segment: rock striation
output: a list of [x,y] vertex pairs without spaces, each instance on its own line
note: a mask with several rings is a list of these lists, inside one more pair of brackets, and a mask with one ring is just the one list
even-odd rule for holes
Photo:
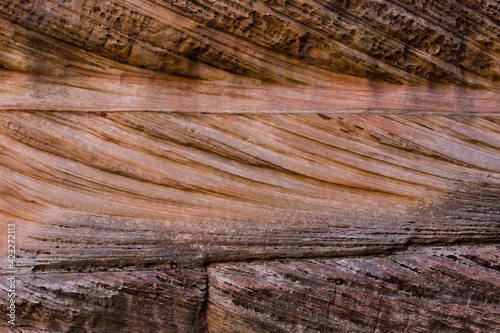
[[1,0],[0,5],[0,74],[2,78],[1,110],[116,111],[245,112],[401,112],[496,113],[500,108],[500,61],[498,5],[495,1],[390,1],[276,1],[272,0],[218,1],[93,1],[69,0],[19,1]]
[[[30,51],[50,57],[59,52],[61,57],[71,58],[59,48],[49,51],[42,38],[78,48],[81,53],[88,53],[138,68],[192,78],[217,78],[217,73],[225,73],[268,82],[307,82],[306,74],[333,72],[398,83],[420,83],[425,82],[450,83],[465,86],[489,86],[500,79],[498,59],[500,50],[498,17],[500,8],[494,1],[471,1],[449,0],[439,2],[422,0],[373,1],[359,0],[325,1],[301,0],[279,1],[272,0],[216,1],[149,1],[55,0],[14,2],[3,0],[0,6],[0,13],[4,25],[18,27],[11,33],[22,37],[13,41],[4,33],[3,43],[13,43],[7,53],[10,57],[3,67],[44,74],[44,68],[36,63],[16,62],[13,53],[19,48],[28,46]],[[95,65],[79,59],[71,59],[81,61],[83,66]],[[279,69],[288,69],[283,74]]]
[[[202,332],[206,330],[204,311],[206,295],[206,275],[204,270],[165,269],[163,270],[133,270],[118,272],[100,272],[91,274],[67,272],[59,272],[52,274],[27,274],[17,275],[18,295],[17,317],[22,318],[19,332],[139,332],[143,331],[154,332]],[[5,313],[5,305],[9,301],[6,291],[1,288],[2,312]],[[0,328],[6,333],[11,326],[1,323]]]
[[[285,0],[20,0],[0,0],[0,244],[7,244],[7,224],[16,224],[16,286],[17,326],[7,322],[8,284],[0,283],[0,331],[10,332],[495,332],[500,325],[499,300],[500,189],[500,5],[494,0]],[[10,267],[0,264],[1,282],[12,274]]]
[[[23,327],[31,330],[64,331],[118,328],[138,332],[141,327],[156,327],[170,331],[203,331],[203,305],[212,292],[206,292],[204,267],[218,262],[386,255],[433,244],[498,244],[500,237],[500,160],[500,121],[493,117],[405,116],[308,114],[300,115],[171,114],[151,112],[83,113],[3,112],[0,117],[1,218],[16,225],[19,248],[17,263],[24,312],[20,314]],[[239,319],[219,319],[221,308],[207,323],[212,332],[236,331],[248,314],[234,307]],[[124,301],[134,315],[113,323],[97,320],[103,316],[123,316]],[[459,265],[452,268],[471,279],[479,272]],[[145,314],[139,307],[150,298],[159,304]],[[74,314],[62,318],[57,309],[71,303]],[[335,322],[318,320],[307,330],[322,329]],[[122,293],[131,285],[138,290],[123,300]],[[284,303],[299,304],[306,300],[290,296]],[[112,295],[96,296],[94,290],[109,290]],[[187,274],[186,281],[170,282],[172,273],[180,279]],[[488,293],[492,287],[485,284],[480,293]],[[293,327],[284,320],[275,327]],[[432,307],[444,301],[439,298],[427,306]],[[373,311],[371,303],[363,303],[367,311]],[[86,308],[88,302],[96,302],[96,307]],[[491,265],[495,267],[496,255],[492,254]],[[419,323],[421,329],[431,329],[424,323]],[[101,287],[103,278],[110,285]],[[395,269],[395,277],[404,272]],[[420,285],[421,278],[410,283]],[[256,323],[249,322],[247,331]]]
[[302,261],[264,262],[218,264],[209,267],[210,288],[207,321],[214,332],[232,332],[236,327],[238,332],[385,332],[482,332],[500,326],[499,295],[499,246],[430,248],[388,257],[322,259]]
[[497,118],[479,117],[473,118],[355,115],[179,115],[159,113],[111,113],[105,116],[92,114],[4,112],[1,116],[1,160],[4,218],[18,223],[24,245],[18,259],[18,268],[24,271],[67,270],[91,271],[109,268],[138,267],[174,262],[181,267],[210,262],[264,258],[301,257],[382,252],[402,249],[411,244],[467,242],[498,242],[500,238],[498,215],[500,211],[500,123]]

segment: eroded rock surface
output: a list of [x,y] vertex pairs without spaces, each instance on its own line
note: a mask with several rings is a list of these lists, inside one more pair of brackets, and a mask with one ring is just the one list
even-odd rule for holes
[[500,132],[498,119],[489,117],[463,118],[459,117],[348,115],[339,116],[313,115],[198,115],[152,113],[123,113],[97,114],[4,112],[0,116],[0,157],[3,219],[17,222],[22,250],[19,254],[18,267],[24,271],[67,270],[91,271],[132,266],[141,269],[146,265],[168,265],[172,262],[185,267],[211,262],[257,258],[308,257],[333,255],[377,253],[402,249],[411,244],[499,241],[500,183]]
[[[59,113],[3,112],[1,116],[0,159],[2,193],[0,211],[3,221],[16,224],[19,251],[17,261],[22,329],[57,331],[124,329],[135,333],[143,329],[186,332],[203,330],[204,302],[210,296],[212,306],[207,327],[213,332],[302,330],[322,330],[342,322],[340,331],[374,329],[398,331],[400,326],[423,331],[436,328],[483,329],[497,325],[495,307],[488,304],[499,276],[489,270],[480,277],[491,284],[472,282],[484,267],[455,263],[451,256],[466,258],[476,255],[475,247],[443,249],[448,255],[446,272],[454,271],[460,281],[446,282],[430,271],[401,281],[408,272],[402,264],[378,279],[370,276],[401,256],[382,259],[327,259],[330,271],[321,273],[331,286],[343,262],[370,267],[360,275],[376,286],[343,291],[335,302],[345,301],[353,308],[332,310],[329,298],[316,300],[313,295],[323,295],[325,286],[309,276],[297,296],[286,293],[278,297],[280,304],[261,297],[257,305],[246,305],[237,299],[231,308],[217,269],[211,268],[211,292],[206,292],[203,265],[228,261],[384,255],[427,244],[498,243],[500,238],[499,173],[500,123],[496,117],[473,117],[349,115],[198,115],[155,113]],[[476,288],[482,305],[467,304],[457,295],[438,294],[443,287],[452,290],[468,283]],[[441,265],[433,251],[411,254],[420,270],[428,265]],[[268,289],[259,272],[275,267],[273,262],[254,267],[255,290]],[[498,267],[494,246],[483,253],[492,267]],[[414,296],[409,288],[428,288],[432,285],[432,296]],[[223,264],[209,267],[238,271],[244,264]],[[312,265],[314,271],[321,261],[299,262],[286,265]],[[355,321],[353,311],[370,315]],[[115,321],[104,321],[107,316],[121,316]],[[237,286],[230,295],[243,295]],[[146,310],[140,310],[143,303],[153,304]],[[402,313],[389,318],[395,308]],[[263,321],[250,313],[262,313]],[[377,321],[375,314],[389,317]],[[390,298],[381,288],[391,289]],[[455,320],[446,317],[453,310]],[[426,310],[440,313],[424,315]]]
[[[0,0],[0,243],[6,245],[6,223],[16,223],[18,328],[5,326],[6,286],[0,286],[0,329],[21,332],[303,332],[331,331],[420,332],[494,332],[500,325],[498,310],[500,219],[500,9],[497,0],[337,0],[187,0],[21,0]],[[0,267],[1,278],[11,275],[5,265]]]
[[92,1],[70,0],[18,1],[2,0],[0,4],[0,72],[2,92],[0,110],[136,111],[229,112],[373,112],[401,112],[496,113],[500,108],[500,59],[498,5],[495,1],[474,2],[453,0],[441,1],[301,1],[248,0],[242,1]]
[[[16,332],[203,332],[206,328],[204,310],[206,299],[206,286],[207,278],[204,270],[193,270],[168,268],[160,270],[127,270],[119,272],[79,273],[70,273],[66,272],[16,275],[17,297]],[[1,332],[8,332],[12,326],[5,323],[6,306],[9,300],[5,286],[2,282],[0,297],[0,317],[3,322],[0,326]]]
[[[28,1],[1,1],[0,14],[4,21],[24,28],[25,36],[20,31],[13,33],[22,38],[13,41],[5,36],[3,42],[21,46],[25,43],[49,56],[59,50],[49,51],[38,36],[42,35],[97,55],[136,67],[188,77],[213,77],[208,68],[259,80],[280,82],[301,80],[293,75],[282,74],[275,65],[287,66],[299,64],[313,72],[315,68],[363,77],[402,83],[416,83],[427,81],[475,86],[500,79],[499,59],[500,47],[498,36],[500,30],[498,21],[499,9],[495,1],[483,1],[479,6],[473,2],[450,0],[440,2],[405,0],[388,2],[356,0],[328,1],[295,0],[291,1],[258,0],[246,1],[102,1],[60,0]],[[39,65],[31,69],[24,64],[25,70],[40,71]],[[17,62],[3,65],[17,69]]]
[[210,285],[207,321],[212,332],[421,332],[487,332],[500,326],[499,292],[500,282],[500,252],[498,246],[430,248],[412,253],[384,257],[331,259],[303,261],[218,264],[208,267]]

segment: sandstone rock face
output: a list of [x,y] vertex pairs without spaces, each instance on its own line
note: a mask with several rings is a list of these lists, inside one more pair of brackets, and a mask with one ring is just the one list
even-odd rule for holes
[[313,332],[339,331],[344,332],[434,332],[448,331],[461,332],[484,332],[500,326],[499,294],[500,274],[498,268],[499,246],[479,247],[463,247],[433,248],[388,257],[348,258],[284,262],[262,262],[213,265],[209,267],[210,286],[207,322],[214,331],[233,331],[236,326],[238,332]]
[[[3,36],[3,43],[12,43],[4,67],[43,74],[50,73],[51,64],[38,65],[36,56],[63,58],[80,63],[84,67],[97,65],[84,58],[73,58],[60,47],[50,50],[45,41],[63,42],[65,47],[71,47],[124,64],[153,71],[193,78],[214,78],[233,75],[270,82],[307,82],[309,73],[319,78],[328,71],[399,83],[422,83],[428,81],[470,86],[490,86],[500,79],[498,27],[499,7],[492,1],[482,1],[479,6],[473,1],[446,0],[441,2],[429,1],[400,0],[391,2],[358,0],[326,1],[276,1],[272,0],[246,1],[105,1],[57,0],[12,2],[3,0],[0,13],[6,26],[22,26]],[[15,58],[15,52],[24,47],[29,47],[23,54],[35,56],[30,64]],[[19,37],[13,41],[7,37]]]
[[500,123],[497,118],[479,117],[472,118],[356,115],[187,115],[156,113],[111,113],[106,116],[91,114],[5,112],[0,115],[1,133],[3,208],[4,219],[17,222],[23,251],[18,254],[18,268],[24,272],[53,270],[90,271],[131,267],[142,269],[147,265],[176,265],[184,267],[217,261],[355,254],[394,251],[415,244],[467,242],[496,242],[500,240],[498,215],[500,210]]
[[500,8],[496,0],[288,1],[26,0],[0,0],[0,240],[5,259],[8,224],[16,224],[16,327],[7,322],[8,284],[3,282],[14,273],[7,265],[0,265],[0,327],[7,332],[492,332],[500,327],[499,299],[500,199]]
[[1,0],[0,5],[0,66],[3,85],[0,110],[138,111],[143,110],[197,112],[394,112],[496,113],[500,108],[500,74],[499,9],[496,1],[364,1],[360,0],[326,1],[276,1],[272,0],[218,1],[143,1],[65,0],[21,1]]
[[[18,317],[22,318],[21,332],[138,332],[144,331],[157,332],[202,332],[206,329],[204,311],[206,292],[206,275],[204,271],[180,269],[164,269],[162,270],[132,270],[119,272],[77,273],[62,272],[42,274],[29,274],[17,275],[18,295]],[[2,289],[2,304],[8,303],[7,293]],[[2,325],[6,331],[10,325]]]

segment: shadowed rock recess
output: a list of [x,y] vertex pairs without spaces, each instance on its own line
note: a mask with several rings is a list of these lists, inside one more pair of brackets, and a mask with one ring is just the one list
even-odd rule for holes
[[[0,240],[3,258],[0,267],[0,332],[497,332],[500,327],[500,5],[494,0],[337,0],[199,0],[21,0],[0,0]],[[16,326],[8,324],[9,277],[16,274]],[[7,264],[8,224],[15,224],[16,259],[14,271]]]

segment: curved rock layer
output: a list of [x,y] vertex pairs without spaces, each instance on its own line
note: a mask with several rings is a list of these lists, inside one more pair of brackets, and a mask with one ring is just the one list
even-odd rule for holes
[[[0,15],[5,21],[24,28],[32,47],[47,51],[38,37],[42,35],[97,55],[136,67],[188,77],[217,77],[211,70],[272,82],[305,81],[304,77],[327,71],[343,73],[401,83],[419,83],[427,81],[473,86],[500,80],[499,5],[493,1],[469,1],[449,0],[440,2],[421,0],[372,1],[362,0],[302,0],[280,1],[269,0],[235,1],[159,1],[155,0],[121,1],[105,1],[57,0],[12,2],[3,0],[0,6]],[[4,67],[18,69],[18,63],[13,60]],[[23,63],[25,71],[30,69],[30,63]],[[43,70],[34,65],[32,71]],[[280,69],[287,69],[289,73],[280,73]]]
[[0,161],[2,193],[0,211],[4,220],[17,222],[21,249],[17,266],[23,271],[89,271],[125,268],[164,267],[173,264],[188,267],[216,261],[377,253],[403,249],[411,244],[470,242],[498,242],[500,238],[500,121],[496,118],[348,115],[331,117],[323,114],[307,115],[197,115],[155,113],[121,113],[99,114],[5,112],[1,114]]
[[220,264],[208,268],[210,285],[207,320],[211,332],[376,332],[488,332],[500,327],[500,246],[495,246],[432,248],[389,257],[353,258],[282,262],[267,262]]
[[0,110],[139,111],[228,112],[394,112],[497,113],[500,109],[500,41],[499,7],[496,1],[417,1],[413,0],[383,1],[348,0],[336,1],[293,0],[287,1],[262,0],[236,1],[92,1],[70,0],[19,1],[1,0],[0,5],[0,67],[1,85]]
[[[0,0],[0,243],[7,244],[7,223],[16,223],[18,327],[7,327],[7,286],[0,285],[0,331],[27,332],[346,332],[494,332],[500,325],[499,303],[500,179],[500,5],[495,0],[187,0]],[[0,265],[2,280],[11,275],[5,265]]]

